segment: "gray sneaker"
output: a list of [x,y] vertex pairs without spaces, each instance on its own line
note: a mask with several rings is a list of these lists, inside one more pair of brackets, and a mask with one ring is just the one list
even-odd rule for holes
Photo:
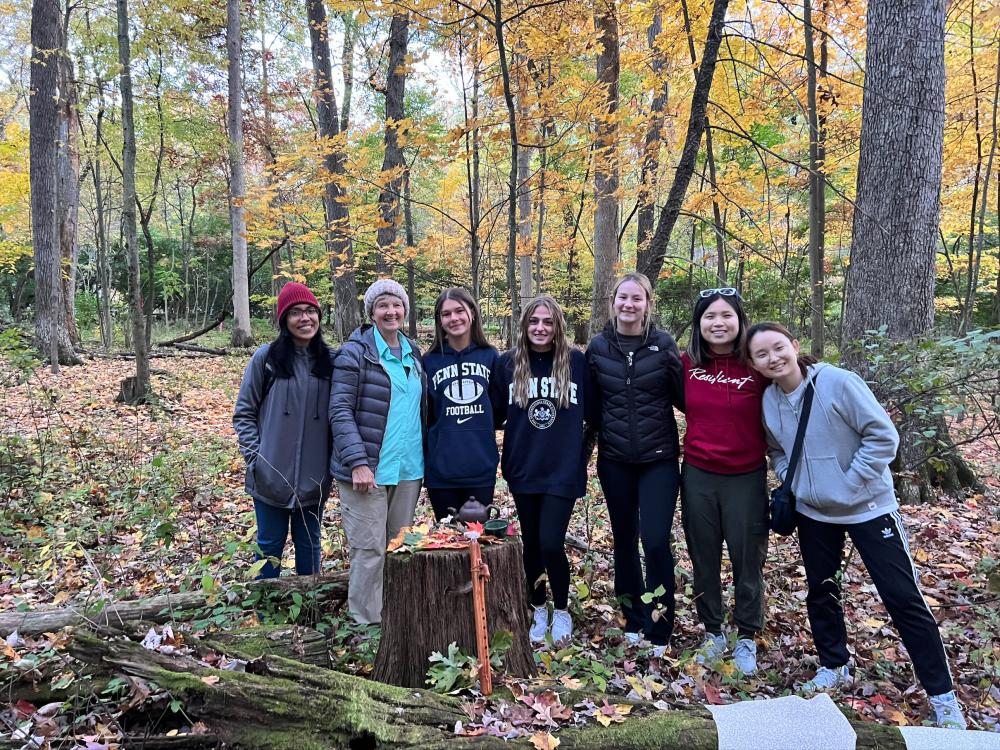
[[572,618],[567,610],[554,609],[552,614],[551,635],[553,643],[557,644],[569,640],[572,635]]
[[800,691],[806,693],[813,693],[840,689],[849,685],[852,679],[848,665],[843,665],[833,669],[822,666],[817,670],[816,675],[810,680],[802,684]]
[[935,725],[942,728],[967,729],[967,724],[961,706],[958,701],[954,691],[929,697],[930,703],[935,712]]
[[548,611],[546,605],[541,605],[534,608],[533,621],[529,631],[529,636],[532,643],[544,643],[546,634],[548,630]]
[[757,662],[756,657],[757,649],[757,645],[753,639],[748,639],[744,638],[738,640],[733,652],[733,660],[736,667],[745,675],[749,676],[755,674],[757,670]]
[[707,633],[703,641],[699,647],[695,660],[698,664],[703,664],[707,661],[710,662],[718,660],[725,654],[727,647],[727,640],[724,634],[719,634]]

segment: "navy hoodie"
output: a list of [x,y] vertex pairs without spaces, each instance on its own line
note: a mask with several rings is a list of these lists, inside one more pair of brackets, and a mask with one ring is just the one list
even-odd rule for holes
[[494,412],[490,397],[491,385],[497,371],[499,354],[493,347],[474,344],[457,352],[444,342],[441,351],[427,352],[422,359],[427,375],[430,423],[428,432],[424,484],[430,488],[471,488],[489,486],[496,482],[496,469],[499,458],[496,441]]
[[506,419],[501,466],[503,476],[513,494],[548,494],[574,499],[585,495],[589,454],[584,425],[588,404],[593,404],[588,367],[583,353],[573,349],[570,360],[572,390],[570,407],[566,409],[556,408],[557,394],[552,393],[554,382],[550,378],[553,359],[553,352],[529,352],[532,376],[527,407],[523,409],[513,401],[513,352],[504,353],[500,360],[499,392],[496,397],[497,408]]

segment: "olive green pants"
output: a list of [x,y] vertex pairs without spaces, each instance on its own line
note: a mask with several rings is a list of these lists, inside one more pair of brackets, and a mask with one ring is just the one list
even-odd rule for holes
[[762,629],[764,597],[763,567],[768,545],[768,498],[765,467],[750,473],[735,475],[712,474],[685,463],[682,468],[681,496],[682,500],[682,520],[693,570],[693,587],[697,613],[707,632],[721,634],[724,617],[721,574],[723,541],[726,546],[733,570],[734,594],[733,621],[742,637],[751,637]]

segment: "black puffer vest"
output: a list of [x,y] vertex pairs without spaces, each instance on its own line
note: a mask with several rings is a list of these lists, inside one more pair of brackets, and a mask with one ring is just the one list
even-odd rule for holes
[[683,372],[676,343],[668,333],[651,326],[647,336],[629,357],[619,345],[612,322],[590,342],[586,356],[601,400],[601,426],[599,438],[599,455],[604,458],[631,463],[642,463],[677,458],[679,454],[678,430],[672,407],[683,409]]

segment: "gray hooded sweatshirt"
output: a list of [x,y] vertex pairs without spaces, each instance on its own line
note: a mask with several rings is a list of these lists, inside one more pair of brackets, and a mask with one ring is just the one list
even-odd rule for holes
[[798,425],[798,416],[808,380],[814,382],[815,391],[799,464],[795,472],[792,489],[800,513],[817,521],[842,524],[857,524],[896,510],[898,505],[889,468],[898,448],[898,434],[888,415],[863,380],[855,373],[824,363],[809,367],[807,379],[792,393],[786,395],[777,384],[770,385],[763,395],[763,415],[772,467],[779,479],[784,480]]
[[247,463],[245,488],[253,498],[274,506],[289,508],[315,505],[328,497],[330,490],[329,461],[331,446],[330,426],[327,418],[331,381],[318,379],[311,373],[313,361],[305,349],[296,349],[292,378],[279,378],[272,373],[270,386],[266,396],[262,393],[269,343],[256,350],[244,374],[234,412],[233,425],[238,437],[240,450]]

